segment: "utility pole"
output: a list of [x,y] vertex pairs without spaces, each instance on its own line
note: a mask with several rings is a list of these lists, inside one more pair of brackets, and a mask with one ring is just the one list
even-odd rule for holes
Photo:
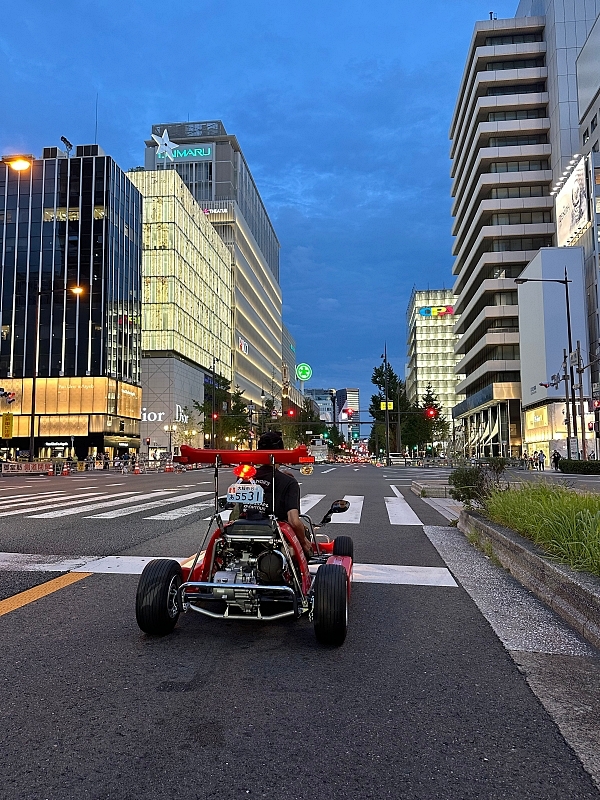
[[570,447],[571,437],[571,423],[569,403],[569,376],[567,370],[567,354],[566,350],[563,350],[564,363],[563,366],[564,371],[563,378],[565,385],[565,404],[566,414],[567,436],[567,458],[571,457]]
[[384,353],[383,357],[384,361],[384,375],[385,397],[385,436],[386,458],[386,466],[390,467],[390,447],[389,440],[390,436],[389,421],[389,410],[388,397],[389,393],[388,388],[388,372],[387,349],[387,345],[385,342],[384,347]]
[[579,379],[578,387],[579,391],[580,406],[581,428],[582,454],[582,458],[585,462],[587,459],[585,431],[585,421],[584,398],[583,378],[584,374],[583,362],[581,355],[580,341],[578,339],[576,348],[577,358],[577,371]]

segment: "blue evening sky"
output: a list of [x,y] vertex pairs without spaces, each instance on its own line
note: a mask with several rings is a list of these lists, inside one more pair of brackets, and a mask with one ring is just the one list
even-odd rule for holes
[[18,151],[40,155],[43,146],[60,145],[61,134],[78,144],[94,142],[94,106],[99,93],[98,143],[125,169],[143,163],[144,142],[154,122],[220,119],[239,140],[281,242],[281,277],[285,320],[296,339],[298,358],[314,366],[313,386],[360,386],[364,408],[371,392],[370,376],[387,340],[389,360],[402,375],[406,352],[405,310],[412,288],[452,286],[451,234],[448,128],[474,24],[494,10],[499,18],[514,16],[518,0],[432,0],[426,3],[403,0],[303,0],[232,0],[222,3],[195,0],[165,4],[152,0],[60,2],[25,0],[11,8],[11,18],[0,34],[0,154]]

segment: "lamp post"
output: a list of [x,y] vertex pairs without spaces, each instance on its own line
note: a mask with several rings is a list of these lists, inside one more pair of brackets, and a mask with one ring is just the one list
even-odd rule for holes
[[[557,283],[563,285],[565,289],[565,297],[567,330],[569,358],[571,409],[573,428],[573,437],[577,441],[578,434],[577,427],[577,419],[575,390],[574,371],[570,356],[573,351],[571,319],[569,293],[569,285],[572,281],[568,277],[568,272],[565,266],[564,279],[549,279],[515,278],[515,284],[520,285],[530,282],[538,282]],[[566,455],[571,456],[569,441]],[[583,417],[582,419],[582,427],[585,423]],[[567,405],[567,415],[570,413]],[[584,461],[586,457],[583,453]]]
[[389,394],[388,379],[387,343],[384,343],[384,353],[381,357],[384,363],[384,379],[385,401],[385,435],[386,457],[386,466],[390,467],[390,431],[389,408],[388,398]]
[[36,318],[34,336],[34,360],[32,382],[31,409],[29,453],[29,461],[34,462],[35,434],[36,395],[38,371],[40,327],[40,300],[43,295],[53,296],[61,293],[65,295],[69,291],[78,298],[83,292],[83,287],[76,286],[69,289],[62,287],[55,289],[43,290],[41,289],[37,291],[36,300]]
[[177,431],[177,425],[173,423],[164,426],[164,430],[169,434],[169,457],[172,458],[172,434]]
[[215,445],[215,425],[216,403],[216,364],[219,360],[213,356],[212,363],[212,378],[211,401],[211,448],[214,449]]

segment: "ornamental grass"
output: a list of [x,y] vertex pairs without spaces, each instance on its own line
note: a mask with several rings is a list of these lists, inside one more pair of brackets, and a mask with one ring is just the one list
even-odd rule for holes
[[516,531],[539,545],[548,556],[564,562],[576,570],[584,571],[600,576],[600,495],[575,491],[565,486],[541,482],[528,484],[517,490],[493,490],[485,503],[486,512],[490,519]]

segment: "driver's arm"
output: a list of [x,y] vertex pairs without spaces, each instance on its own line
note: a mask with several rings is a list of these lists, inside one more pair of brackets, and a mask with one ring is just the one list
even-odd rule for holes
[[304,551],[309,550],[311,546],[309,541],[306,536],[304,525],[300,518],[298,509],[290,509],[287,513],[287,521],[293,529]]

